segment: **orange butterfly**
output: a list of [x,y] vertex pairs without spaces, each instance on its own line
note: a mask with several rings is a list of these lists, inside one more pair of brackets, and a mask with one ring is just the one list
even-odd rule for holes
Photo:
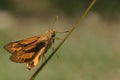
[[44,55],[47,51],[52,45],[54,43],[56,32],[54,29],[51,29],[49,30],[43,34],[36,36],[32,37],[22,40],[14,42],[9,43],[3,47],[5,48],[5,49],[13,55],[10,56],[10,60],[14,62],[21,63],[26,63],[27,65],[27,70],[32,70],[30,69],[38,64],[38,59],[39,61],[40,57],[44,56]]

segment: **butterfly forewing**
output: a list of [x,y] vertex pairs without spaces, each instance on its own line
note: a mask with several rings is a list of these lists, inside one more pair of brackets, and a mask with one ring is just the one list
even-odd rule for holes
[[9,43],[3,47],[7,50],[7,51],[13,54],[16,53],[22,49],[26,46],[36,42],[37,41],[39,37],[37,36],[29,38],[27,38],[27,39],[14,42]]

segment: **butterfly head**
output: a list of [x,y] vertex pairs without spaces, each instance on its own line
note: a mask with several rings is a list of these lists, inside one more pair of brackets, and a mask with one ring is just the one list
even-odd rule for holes
[[56,33],[55,29],[50,29],[46,32],[49,36],[50,37],[53,39],[55,38],[56,34]]

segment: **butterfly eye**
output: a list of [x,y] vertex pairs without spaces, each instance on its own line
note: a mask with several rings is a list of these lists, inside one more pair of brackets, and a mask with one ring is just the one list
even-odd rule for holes
[[55,33],[52,33],[51,37],[55,37]]

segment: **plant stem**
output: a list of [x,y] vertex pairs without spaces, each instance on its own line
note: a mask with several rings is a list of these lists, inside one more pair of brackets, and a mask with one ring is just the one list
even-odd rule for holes
[[87,8],[80,17],[78,21],[73,25],[71,29],[66,36],[62,41],[57,47],[46,60],[43,64],[42,62],[42,64],[31,77],[29,80],[34,80],[35,78],[42,69],[52,57],[61,46],[70,35],[74,30],[74,29],[78,27],[79,24],[80,26],[80,24],[83,19],[87,14],[95,3],[96,1],[97,0],[92,0],[92,1]]

